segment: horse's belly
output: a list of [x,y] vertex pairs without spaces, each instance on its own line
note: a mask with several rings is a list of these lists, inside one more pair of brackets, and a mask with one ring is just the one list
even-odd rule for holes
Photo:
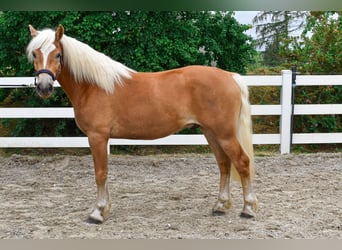
[[162,117],[153,117],[155,118],[143,119],[138,119],[130,121],[126,123],[114,126],[111,132],[111,137],[114,138],[137,139],[155,139],[167,136],[181,130],[185,127],[192,126],[198,123],[192,119],[166,119]]

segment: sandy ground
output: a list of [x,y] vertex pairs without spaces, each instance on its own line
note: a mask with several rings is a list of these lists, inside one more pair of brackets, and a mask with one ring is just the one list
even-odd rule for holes
[[135,156],[112,155],[109,160],[109,172],[110,194],[112,202],[112,214],[104,224],[96,225],[87,223],[87,217],[91,210],[95,200],[96,192],[91,156],[70,156],[60,155],[48,157],[38,157],[15,155],[8,157],[0,157],[0,238],[6,239],[11,238],[64,238],[101,238],[122,239],[139,238],[183,239],[187,238],[204,239],[257,239],[280,238],[284,239],[319,238],[342,238],[342,154],[319,154],[256,157],[256,176],[254,187],[258,197],[260,206],[255,219],[243,219],[239,217],[243,202],[240,184],[235,181],[232,186],[233,206],[229,214],[222,216],[211,216],[211,209],[215,202],[218,192],[218,170],[214,157],[210,154],[190,154]]

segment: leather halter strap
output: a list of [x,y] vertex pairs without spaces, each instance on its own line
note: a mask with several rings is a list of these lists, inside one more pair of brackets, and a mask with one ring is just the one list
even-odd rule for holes
[[37,71],[35,76],[36,76],[34,79],[34,85],[37,86],[36,79],[36,77],[43,73],[48,74],[50,77],[51,75],[52,80],[55,81],[56,79],[55,75],[49,70],[47,69],[41,69]]
[[47,69],[41,69],[36,72],[36,76],[38,76],[43,73],[48,74],[53,80],[54,82],[56,79],[55,75],[49,70]]

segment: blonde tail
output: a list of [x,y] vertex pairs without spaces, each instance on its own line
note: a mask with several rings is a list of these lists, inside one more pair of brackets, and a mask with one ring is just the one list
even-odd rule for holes
[[[245,153],[248,155],[250,162],[249,168],[250,172],[250,179],[253,180],[255,174],[254,167],[254,153],[252,141],[252,126],[251,113],[251,109],[249,101],[249,93],[247,85],[243,81],[242,77],[238,74],[232,74],[235,81],[240,88],[241,92],[241,103],[242,101],[241,107],[240,114],[238,122],[238,139]],[[234,166],[233,177],[237,174]]]

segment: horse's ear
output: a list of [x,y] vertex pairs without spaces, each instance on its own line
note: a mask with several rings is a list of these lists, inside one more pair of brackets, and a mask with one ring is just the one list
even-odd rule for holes
[[38,35],[38,31],[31,25],[29,23],[29,29],[32,37],[34,37]]
[[57,42],[61,40],[63,36],[64,32],[64,27],[60,24],[57,29],[55,33],[55,41]]

